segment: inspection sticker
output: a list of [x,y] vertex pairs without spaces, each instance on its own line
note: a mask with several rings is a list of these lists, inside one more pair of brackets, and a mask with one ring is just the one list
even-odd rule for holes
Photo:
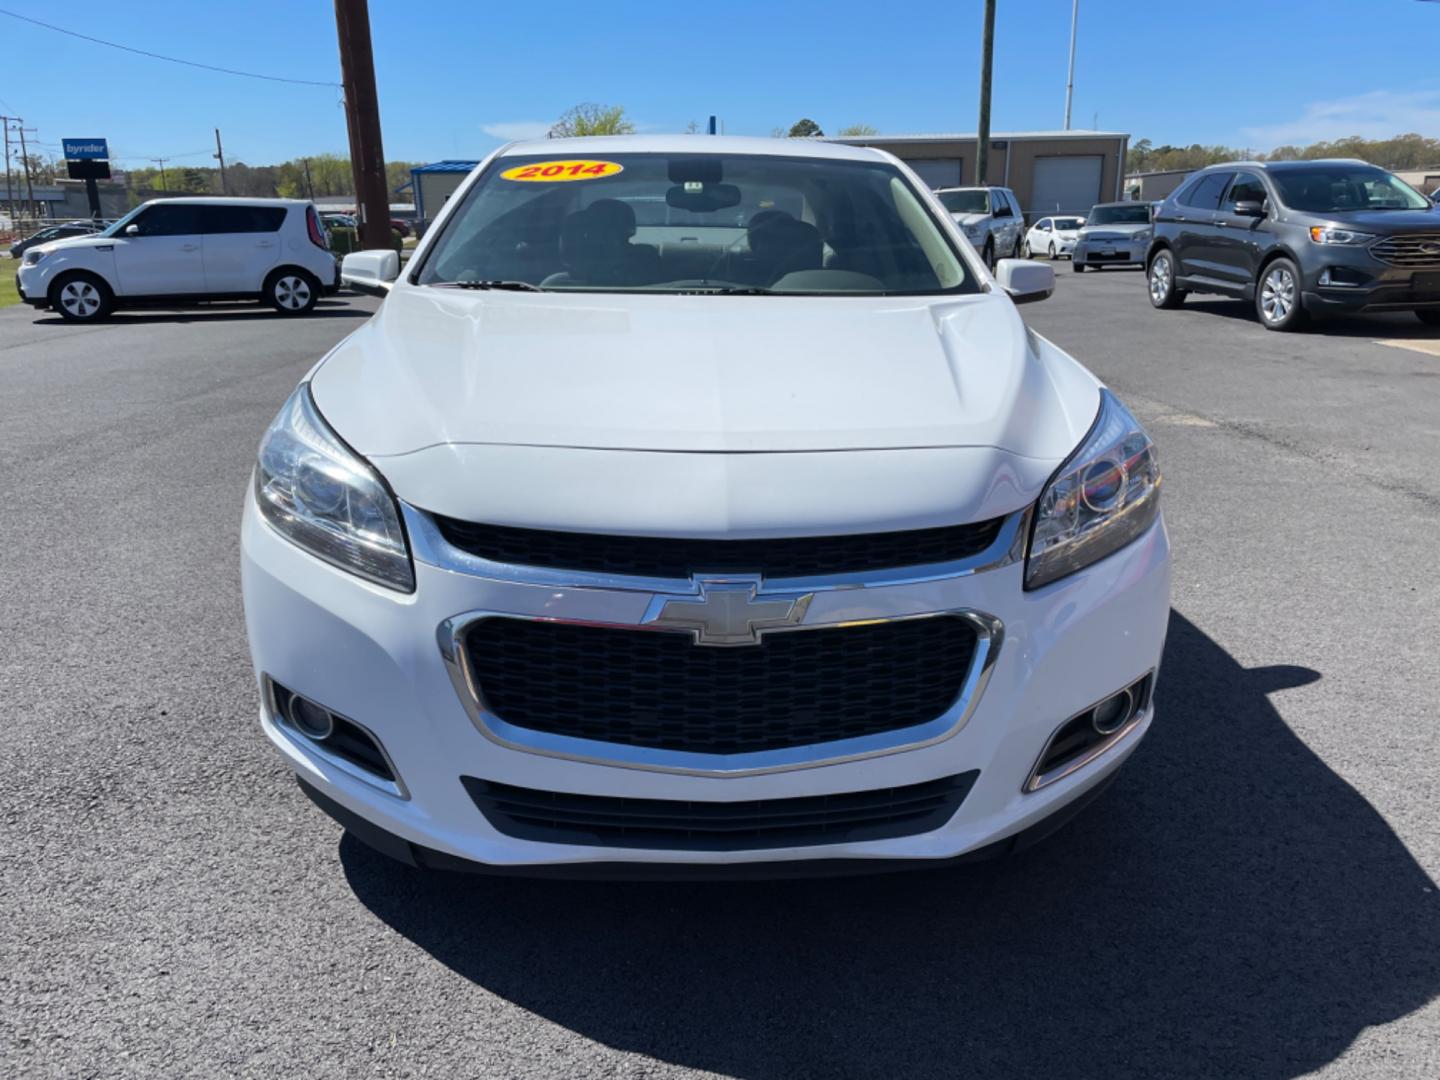
[[594,179],[617,174],[623,171],[623,166],[616,162],[592,160],[559,160],[514,167],[501,173],[501,177],[506,180],[528,182],[557,182]]

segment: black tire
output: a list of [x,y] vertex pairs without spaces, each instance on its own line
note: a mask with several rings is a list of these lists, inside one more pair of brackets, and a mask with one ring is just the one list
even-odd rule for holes
[[1175,265],[1173,253],[1167,248],[1161,248],[1155,253],[1146,269],[1147,277],[1147,288],[1152,306],[1162,309],[1173,309],[1181,305],[1187,293],[1175,285]]
[[263,288],[263,300],[281,314],[288,316],[303,315],[313,311],[321,293],[321,285],[309,272],[293,267],[282,267],[272,272],[267,278]]
[[1021,239],[1017,236],[1011,256],[1013,258],[1021,258]]
[[993,239],[987,240],[982,252],[982,257],[988,269],[993,273],[996,267],[996,260]]
[[1255,290],[1255,310],[1262,325],[1267,329],[1277,331],[1292,331],[1303,327],[1308,320],[1308,315],[1303,306],[1301,276],[1295,262],[1283,257],[1266,264],[1262,269]]
[[1436,327],[1440,327],[1440,308],[1430,308],[1426,309],[1417,309],[1414,313],[1421,322],[1429,326]]
[[1072,254],[1071,266],[1073,271],[1077,273],[1084,272],[1086,268],[1086,264],[1080,261],[1076,261]]
[[1024,248],[1023,257],[1028,260],[1033,258],[1033,253],[1028,240],[1025,241]]
[[96,322],[107,318],[113,310],[114,300],[113,293],[105,282],[97,276],[81,271],[62,274],[53,282],[48,295],[50,307],[68,322]]
[[1048,256],[1051,261],[1054,261],[1058,258],[1056,246],[1053,241],[1049,244]]

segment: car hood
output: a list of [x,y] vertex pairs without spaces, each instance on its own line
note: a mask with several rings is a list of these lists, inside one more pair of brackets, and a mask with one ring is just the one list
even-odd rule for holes
[[956,213],[950,215],[955,222],[963,227],[987,223],[991,220],[991,215],[980,213]]
[[1312,214],[1317,218],[1324,218],[1381,234],[1396,232],[1440,232],[1440,212],[1433,210],[1356,210],[1323,214]]
[[35,246],[30,250],[40,250],[47,254],[61,249],[90,248],[115,244],[114,238],[104,238],[93,235],[86,235],[52,240]]
[[[698,499],[733,523],[763,501],[780,518],[798,513],[795,500],[815,502],[815,514],[854,520],[866,499],[881,505],[925,475],[927,491],[898,516],[914,521],[983,508],[1009,510],[1027,502],[1087,431],[1098,408],[1098,384],[1087,371],[1025,328],[1013,304],[997,293],[950,298],[742,297],[471,292],[399,285],[371,321],[340,344],[310,376],[316,406],[341,437],[385,474],[401,497],[444,514],[543,525],[543,506],[564,491],[573,528],[582,501],[620,532],[654,509],[656,489],[697,485],[673,506]],[[617,472],[615,451],[628,451],[629,465]]]
[[1148,223],[1121,223],[1123,224],[1084,226],[1079,230],[1079,234],[1086,237],[1094,237],[1110,235],[1128,237],[1140,232],[1149,230],[1153,227]]

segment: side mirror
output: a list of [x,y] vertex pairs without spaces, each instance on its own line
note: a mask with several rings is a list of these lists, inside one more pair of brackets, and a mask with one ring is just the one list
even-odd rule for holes
[[139,226],[136,224],[129,224],[124,230],[124,234],[128,237],[137,237],[141,235]]
[[1235,215],[1244,217],[1259,218],[1266,216],[1266,212],[1262,201],[1240,200],[1235,203],[1233,211]]
[[1053,293],[1055,282],[1054,268],[1048,264],[1033,262],[1027,259],[999,259],[995,273],[997,282],[1016,304],[1031,303],[1046,299]]
[[383,297],[388,294],[394,282],[399,277],[400,265],[399,255],[393,248],[355,252],[345,255],[341,264],[341,282],[361,292]]

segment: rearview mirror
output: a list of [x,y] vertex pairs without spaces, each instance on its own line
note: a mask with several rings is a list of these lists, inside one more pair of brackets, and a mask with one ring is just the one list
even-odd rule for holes
[[392,249],[377,249],[350,253],[344,256],[341,266],[342,283],[362,292],[383,297],[389,292],[400,271],[399,254]]
[[997,265],[995,275],[997,282],[1016,304],[1031,303],[1046,299],[1053,293],[1055,282],[1054,270],[1049,264],[1020,259],[1000,259]]
[[140,235],[140,230],[138,224],[129,224],[124,230],[124,234],[129,237],[136,237]]
[[1264,202],[1249,200],[1239,200],[1234,205],[1233,213],[1238,216],[1259,218],[1265,216]]

